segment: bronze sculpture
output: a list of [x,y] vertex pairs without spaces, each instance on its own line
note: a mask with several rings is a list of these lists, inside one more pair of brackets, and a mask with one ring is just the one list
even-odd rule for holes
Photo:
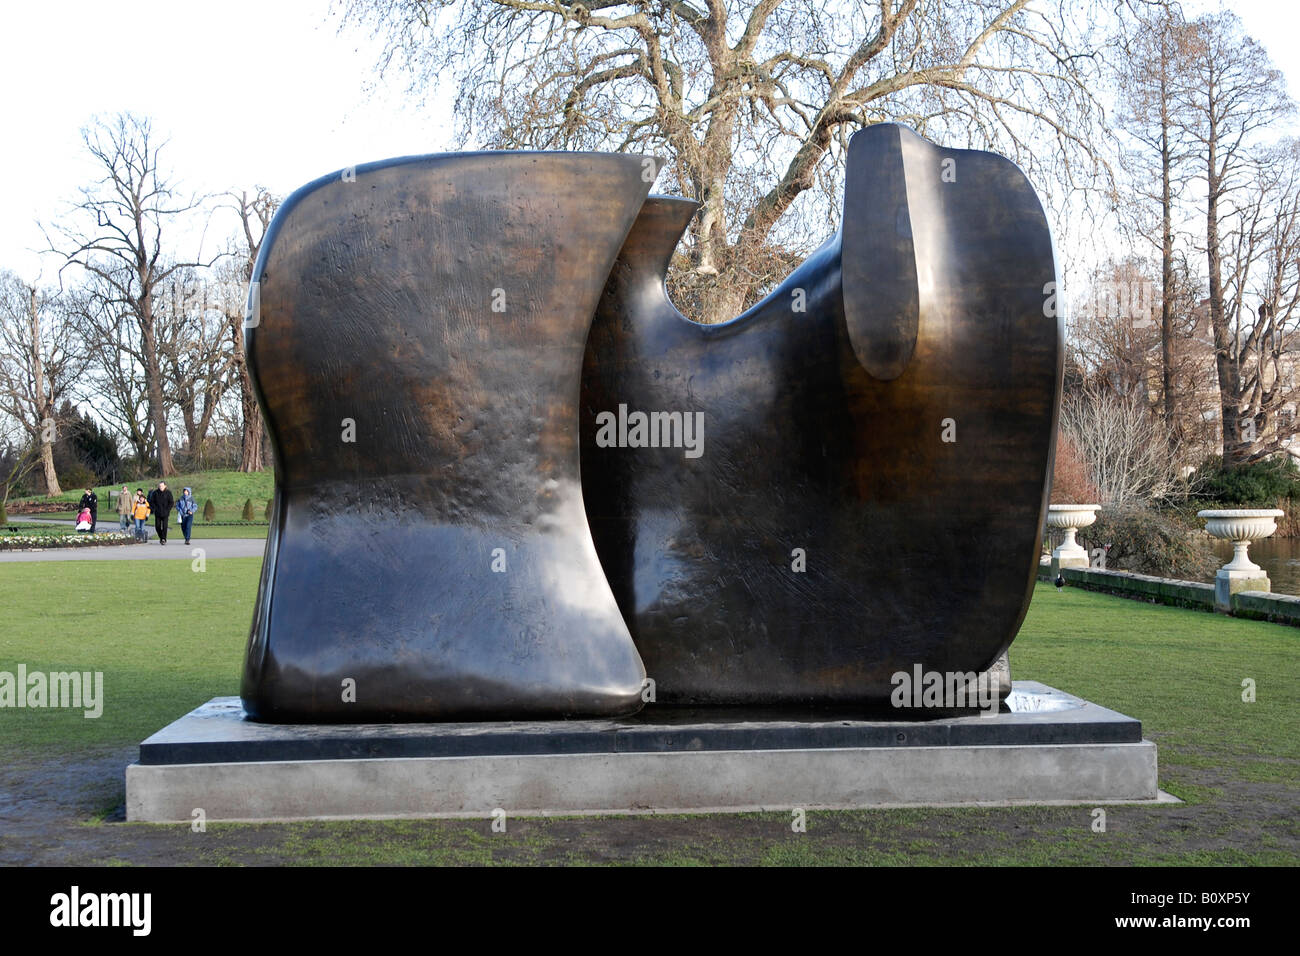
[[[892,675],[903,671],[980,672],[994,664],[1016,635],[1031,596],[1046,505],[1061,374],[1062,329],[1048,307],[1056,272],[1048,226],[1035,193],[1018,167],[993,153],[938,148],[902,126],[883,124],[856,133],[849,147],[843,227],[768,296],[732,322],[702,327],[681,316],[664,293],[666,266],[695,204],[656,196],[644,206],[606,285],[589,339],[581,407],[584,498],[601,560],[662,703],[889,705]],[[698,458],[664,446],[612,447],[600,440],[598,416],[616,409],[623,418],[637,413],[688,415],[703,415],[705,442]]]
[[[985,669],[1011,642],[1027,605],[1040,540],[1060,378],[1060,325],[1042,309],[1054,271],[1048,228],[1033,190],[1015,166],[989,153],[942,149],[889,124],[857,133],[850,150],[844,227],[765,300],[728,324],[698,327],[677,313],[662,290],[667,262],[695,204],[648,193],[647,158],[605,154],[490,153],[421,157],[362,166],[303,188],[280,211],[258,258],[246,344],[276,454],[277,494],[241,693],[251,717],[284,721],[446,720],[625,715],[641,707],[645,657],[657,701],[696,704],[881,704],[892,668]],[[945,160],[955,160],[957,183],[944,183]],[[952,419],[957,441],[940,437]]]
[[277,492],[241,690],[245,708],[254,718],[275,721],[430,720],[624,714],[640,708],[643,669],[592,548],[581,501],[576,404],[584,343],[597,297],[614,258],[649,188],[642,157],[606,154],[495,153],[417,157],[357,167],[302,188],[279,211],[259,256],[245,342],[275,451]]

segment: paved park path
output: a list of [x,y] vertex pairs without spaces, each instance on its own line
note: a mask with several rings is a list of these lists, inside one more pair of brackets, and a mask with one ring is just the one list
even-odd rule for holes
[[265,549],[265,539],[259,538],[243,539],[233,538],[195,539],[188,547],[181,538],[162,546],[156,540],[145,544],[103,545],[44,549],[33,551],[0,551],[0,563],[14,562],[87,560],[193,560],[195,548],[202,548],[204,557],[208,559],[235,557],[261,557]]

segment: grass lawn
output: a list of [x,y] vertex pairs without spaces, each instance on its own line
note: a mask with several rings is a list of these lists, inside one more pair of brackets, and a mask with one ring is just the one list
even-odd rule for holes
[[[106,701],[102,717],[91,720],[69,710],[0,709],[0,759],[39,752],[69,753],[91,745],[136,743],[176,717],[215,695],[237,693],[243,645],[251,619],[261,558],[209,560],[203,573],[194,572],[189,560],[125,564],[93,561],[13,563],[0,566],[0,584],[7,608],[0,640],[0,670],[14,671],[18,663],[25,663],[30,671],[103,671]],[[40,602],[22,602],[20,595],[45,595]],[[76,593],[76,602],[57,597]]]
[[[122,799],[122,768],[141,739],[212,696],[235,694],[260,561],[256,559],[209,560],[204,574],[193,573],[188,562],[159,562],[136,574],[109,563],[6,564],[0,570],[7,610],[0,638],[0,669],[103,670],[106,704],[98,721],[57,710],[0,710],[0,789],[41,792],[53,769],[80,768],[83,796],[62,818],[28,821],[53,849],[49,862],[332,863],[557,863],[706,864],[1298,864],[1300,858],[1300,736],[1295,732],[1300,681],[1300,630],[1040,585],[1011,657],[1014,678],[1036,679],[1142,719],[1146,736],[1158,742],[1161,786],[1187,802],[1180,805],[1109,807],[1107,832],[1093,832],[1090,807],[977,808],[810,812],[807,833],[792,834],[788,812],[708,816],[511,819],[507,834],[492,834],[488,821],[399,821],[280,824],[211,824],[200,838],[187,827],[113,824]],[[70,602],[48,598],[77,589],[90,601]],[[1242,702],[1242,681],[1255,681],[1256,702]],[[0,833],[0,861],[25,861],[24,849],[7,858]]]
[[[207,500],[211,499],[217,512],[216,520],[239,520],[245,501],[251,499],[256,520],[264,520],[266,503],[274,493],[274,470],[268,469],[261,472],[247,473],[226,470],[199,472],[167,478],[168,486],[178,498],[183,487],[190,486],[201,510]],[[113,486],[95,488],[99,501],[99,515],[115,518],[115,495],[121,488],[120,484]],[[51,499],[40,497],[25,500],[44,500],[68,501],[75,505],[84,493],[85,488],[75,488]],[[147,492],[156,488],[159,478],[151,478],[125,482],[133,492],[138,486]],[[72,517],[71,509],[66,516]]]
[[[263,539],[267,536],[269,527],[267,524],[229,525],[205,525],[200,521],[196,520],[192,527],[192,540],[229,538],[250,539],[254,538]],[[174,517],[169,526],[169,537],[180,535],[179,524]]]

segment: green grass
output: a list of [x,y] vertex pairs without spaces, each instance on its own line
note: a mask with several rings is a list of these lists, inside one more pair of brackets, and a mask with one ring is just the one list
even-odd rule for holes
[[0,670],[14,671],[21,662],[31,671],[103,671],[105,703],[102,716],[92,720],[73,710],[0,709],[0,755],[68,752],[91,746],[135,743],[214,695],[237,694],[242,651],[251,619],[261,558],[209,560],[203,573],[193,571],[189,561],[159,561],[140,564],[92,561],[0,564],[0,585],[6,609],[0,640]]
[[[206,526],[200,521],[196,520],[192,528],[192,540],[229,538],[248,539],[258,538],[263,540],[267,535],[269,526],[265,524],[231,525],[216,525]],[[179,524],[173,519],[170,525],[169,536],[179,535]]]
[[[187,829],[104,823],[104,796],[82,814],[88,833],[102,832],[101,849],[77,858],[89,862],[130,863],[133,846],[167,845],[177,859],[199,863],[374,864],[622,863],[684,865],[751,863],[776,865],[847,864],[1294,865],[1300,861],[1300,735],[1295,733],[1300,675],[1300,629],[1136,602],[1101,594],[1040,584],[1010,659],[1014,678],[1039,680],[1143,720],[1145,736],[1159,745],[1161,787],[1188,801],[1181,805],[1109,807],[1107,833],[1094,833],[1090,807],[1027,807],[809,812],[807,834],[791,834],[789,813],[637,817],[510,819],[507,834],[492,834],[487,820],[323,822],[273,825],[212,824],[200,841]],[[100,720],[55,710],[0,710],[0,758],[35,767],[53,755],[69,761],[131,746],[212,696],[237,694],[241,656],[256,589],[259,559],[210,560],[200,575],[185,561],[135,566],[94,562],[0,565],[0,587],[8,609],[0,636],[0,671],[25,663],[32,670],[103,670],[106,704]],[[1243,703],[1241,683],[1255,680],[1256,702]],[[49,599],[77,591],[86,601]]]
[[[1192,766],[1198,758],[1215,767],[1232,767],[1239,775],[1262,760],[1273,762],[1282,778],[1300,784],[1300,734],[1295,733],[1300,675],[1300,629],[1222,616],[1202,611],[1176,609],[1069,588],[1061,591],[1039,582],[1026,622],[1010,653],[1013,677],[1036,679],[1143,720],[1145,733],[1159,743],[1164,767]],[[1243,702],[1243,680],[1255,681],[1255,703]],[[1171,780],[1181,777],[1175,768]]]
[[[19,518],[27,519],[38,518],[42,521],[52,520],[72,522],[79,513],[77,510],[63,512],[45,512],[38,515],[20,515]],[[117,519],[115,511],[110,514],[106,512],[105,515],[115,523]],[[100,520],[101,525],[104,519],[102,516]]]
[[[251,499],[256,519],[261,520],[265,513],[266,501],[272,497],[274,490],[274,474],[270,468],[260,472],[248,473],[226,470],[198,472],[166,478],[169,487],[178,498],[183,487],[190,486],[201,508],[209,498],[217,510],[216,520],[239,520],[245,500]],[[115,516],[115,495],[121,488],[120,484],[113,486],[95,488],[99,501],[99,515]],[[48,500],[78,502],[85,488],[69,489],[52,499],[37,497],[22,500],[44,501]],[[138,487],[147,492],[157,487],[159,478],[152,478],[126,482],[132,492]]]

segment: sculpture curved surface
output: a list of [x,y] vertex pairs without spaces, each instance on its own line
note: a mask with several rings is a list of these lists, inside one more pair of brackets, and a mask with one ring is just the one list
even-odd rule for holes
[[[899,125],[885,124],[857,132],[850,144],[842,229],[766,298],[735,320],[707,327],[686,320],[668,300],[663,283],[670,256],[696,207],[685,200],[653,197],[646,203],[614,266],[593,322],[586,355],[581,408],[584,498],[598,553],[661,701],[694,704],[885,704],[898,671],[972,672],[987,669],[1011,644],[1028,605],[1039,555],[1059,398],[1062,332],[1049,304],[1056,272],[1048,225],[1033,189],[1017,166],[991,153],[939,148]],[[703,442],[689,449],[681,438],[688,422],[702,426]]]
[[283,721],[509,718],[618,715],[638,710],[644,671],[595,554],[585,517],[580,480],[577,410],[584,343],[600,289],[649,188],[643,157],[606,154],[488,153],[417,157],[357,167],[304,187],[279,210],[258,258],[245,333],[248,359],[275,450],[277,492],[241,688],[246,711],[257,719]]

